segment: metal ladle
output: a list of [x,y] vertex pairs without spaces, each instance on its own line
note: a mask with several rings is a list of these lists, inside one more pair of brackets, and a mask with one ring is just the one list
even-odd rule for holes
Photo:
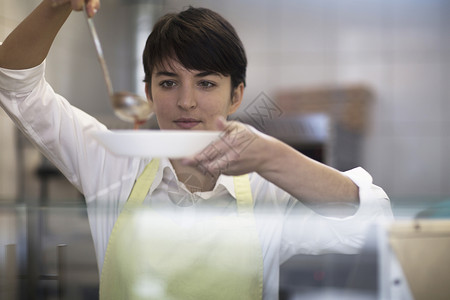
[[116,116],[125,121],[134,123],[135,130],[139,127],[139,125],[147,121],[153,114],[149,102],[141,96],[125,91],[114,92],[106,63],[104,58],[102,49],[93,20],[88,15],[86,8],[83,8],[85,15],[97,53],[98,59],[102,68],[104,78],[110,99]]

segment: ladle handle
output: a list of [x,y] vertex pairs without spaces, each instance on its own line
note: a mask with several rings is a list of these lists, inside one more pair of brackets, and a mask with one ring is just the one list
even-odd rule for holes
[[99,61],[102,69],[105,81],[109,96],[113,96],[113,89],[111,80],[107,66],[104,57],[102,49],[97,33],[93,20],[88,16],[87,11],[85,7],[83,7],[83,8],[87,22],[96,50],[98,58]]

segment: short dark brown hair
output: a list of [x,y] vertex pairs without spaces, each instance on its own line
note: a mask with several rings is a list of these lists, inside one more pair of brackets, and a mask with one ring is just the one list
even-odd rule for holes
[[217,13],[209,9],[189,7],[189,8],[177,14],[167,14],[159,19],[148,38],[143,54],[143,63],[145,75],[144,82],[151,83],[151,76],[155,67],[161,67],[171,59],[175,60],[187,69],[216,72],[226,76],[230,76],[232,87],[236,88],[241,82],[245,85],[247,59],[243,45],[232,25]]

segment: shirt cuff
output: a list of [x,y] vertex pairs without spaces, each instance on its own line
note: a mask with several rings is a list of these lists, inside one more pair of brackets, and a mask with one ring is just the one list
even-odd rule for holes
[[19,70],[15,70],[3,68],[0,68],[0,89],[11,92],[26,93],[31,92],[33,88],[37,85],[44,75],[45,69],[45,61],[40,64],[32,68]]
[[342,173],[349,178],[360,188],[364,188],[369,187],[372,185],[373,179],[371,175],[361,167],[358,167]]
[[373,184],[373,180],[371,175],[361,167],[359,167],[342,173],[348,177],[358,186],[359,190],[359,207],[355,215],[371,215],[379,213],[387,215],[392,215],[389,198],[383,189]]

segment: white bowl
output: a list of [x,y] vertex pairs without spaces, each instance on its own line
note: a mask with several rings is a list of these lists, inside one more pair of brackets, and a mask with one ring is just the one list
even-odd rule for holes
[[161,157],[174,158],[179,158],[191,156],[201,151],[212,142],[219,137],[221,131],[167,130],[113,130],[111,131],[98,131],[93,133],[93,137],[96,139],[110,151],[115,154],[123,156],[134,157],[163,158]]

